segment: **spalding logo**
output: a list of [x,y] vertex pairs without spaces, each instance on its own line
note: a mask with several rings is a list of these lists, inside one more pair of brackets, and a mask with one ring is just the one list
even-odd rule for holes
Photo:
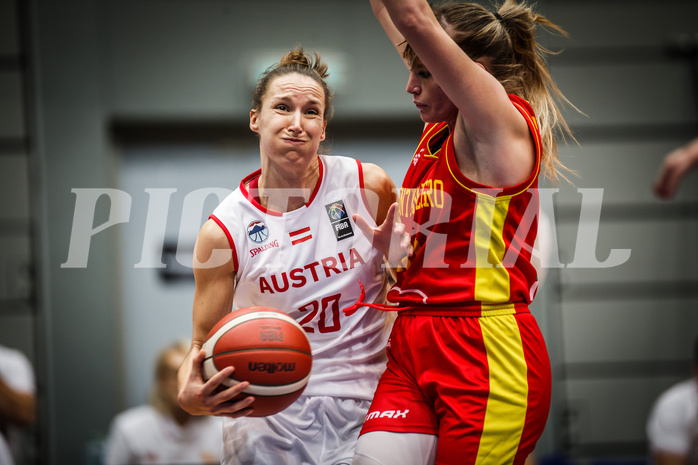
[[248,370],[253,371],[265,372],[271,374],[278,372],[291,372],[295,371],[296,363],[275,363],[253,362],[248,362]]

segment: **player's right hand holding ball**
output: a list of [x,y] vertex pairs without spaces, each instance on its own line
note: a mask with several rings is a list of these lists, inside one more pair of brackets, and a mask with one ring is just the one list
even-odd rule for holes
[[181,378],[178,396],[178,402],[183,409],[193,415],[207,415],[224,416],[232,418],[246,416],[250,413],[254,397],[248,396],[241,399],[234,399],[250,386],[246,381],[227,388],[221,383],[233,374],[234,368],[229,366],[220,371],[205,382],[202,373],[202,366],[205,356],[205,352],[194,345],[187,358],[183,363],[188,365],[189,373]]

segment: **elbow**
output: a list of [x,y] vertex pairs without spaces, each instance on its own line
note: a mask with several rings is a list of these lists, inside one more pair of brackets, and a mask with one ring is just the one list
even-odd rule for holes
[[403,12],[399,12],[393,20],[394,23],[397,29],[407,38],[419,33],[420,28],[424,27],[425,24],[428,24],[427,19],[428,18],[420,9],[413,9]]
[[431,7],[427,2],[394,1],[390,2],[386,1],[385,6],[392,22],[399,31],[404,34],[407,32],[416,31],[432,22],[434,17]]

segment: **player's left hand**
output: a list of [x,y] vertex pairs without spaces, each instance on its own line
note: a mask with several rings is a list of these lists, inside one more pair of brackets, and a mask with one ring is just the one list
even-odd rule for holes
[[353,215],[353,219],[355,223],[361,231],[372,243],[375,248],[382,252],[392,267],[397,267],[401,260],[407,257],[411,257],[413,253],[413,248],[410,243],[410,234],[407,232],[404,224],[396,220],[397,203],[393,203],[388,210],[385,220],[382,224],[374,228],[360,215]]

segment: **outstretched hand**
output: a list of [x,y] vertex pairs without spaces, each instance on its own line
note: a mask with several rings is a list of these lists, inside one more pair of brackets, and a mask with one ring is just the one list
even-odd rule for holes
[[675,149],[665,157],[661,166],[654,184],[654,188],[655,194],[661,198],[666,199],[673,197],[686,174],[698,165],[698,138],[685,146]]
[[388,211],[384,222],[374,229],[364,218],[356,214],[352,216],[355,223],[361,231],[372,243],[375,248],[383,253],[391,267],[396,267],[404,257],[411,257],[413,253],[413,248],[410,243],[410,235],[406,230],[405,225],[396,220],[397,203],[393,203],[390,207]]

